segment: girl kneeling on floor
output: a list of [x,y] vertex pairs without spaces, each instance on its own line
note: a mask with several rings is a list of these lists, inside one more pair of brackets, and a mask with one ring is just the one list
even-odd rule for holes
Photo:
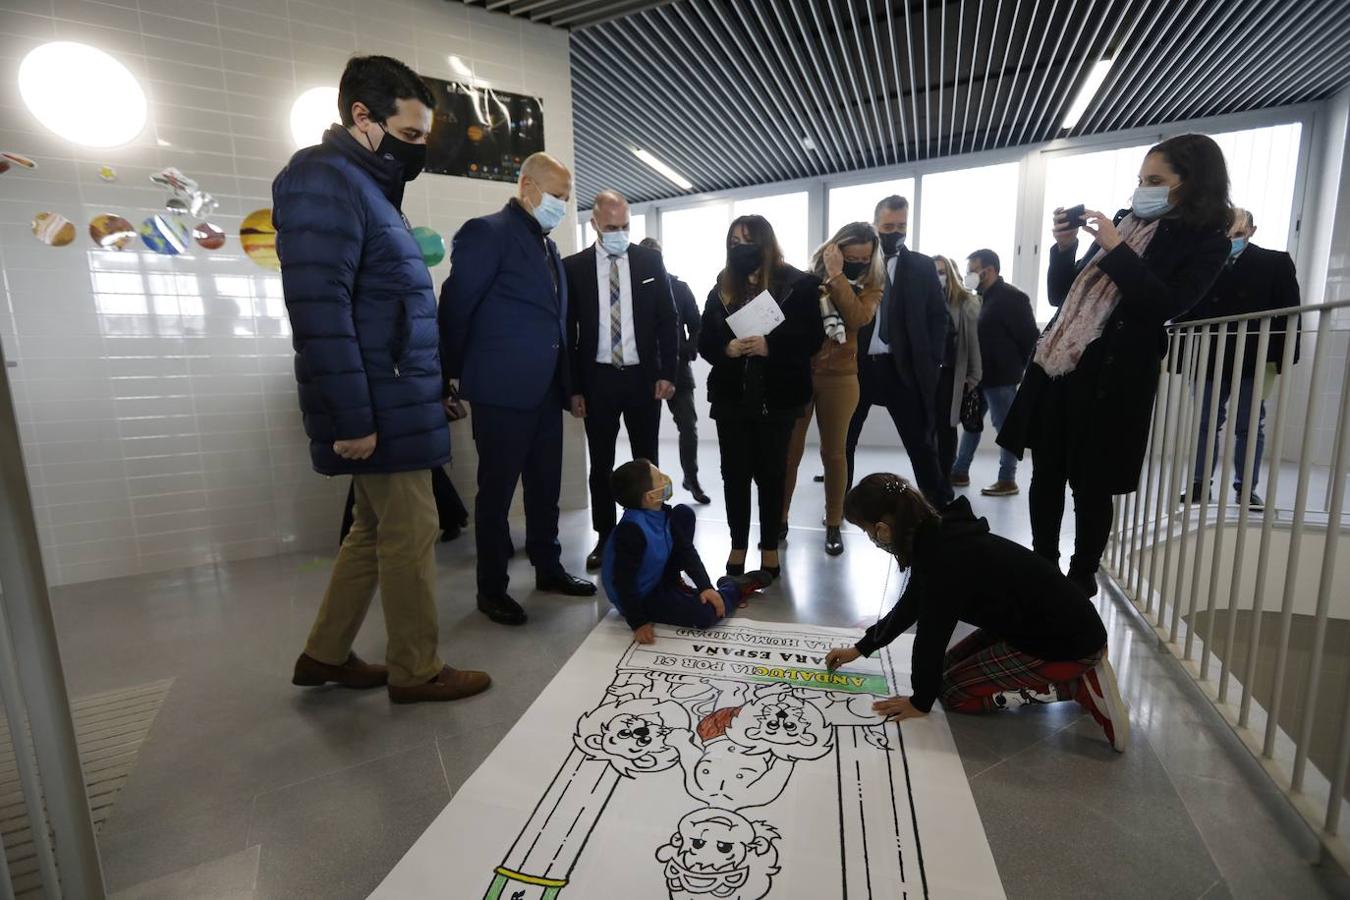
[[[845,519],[864,530],[878,548],[893,555],[902,570],[912,570],[905,591],[891,611],[867,631],[854,647],[832,649],[826,659],[830,671],[886,646],[912,626],[916,626],[912,663],[912,695],[877,702],[876,711],[897,720],[925,716],[938,699],[948,711],[981,712],[1033,703],[1075,700],[1093,716],[1116,751],[1125,750],[1130,722],[1106,653],[1106,631],[1094,606],[1054,565],[1029,549],[991,533],[985,518],[975,518],[965,497],[956,499],[939,514],[909,482],[893,473],[868,475],[846,496]],[[974,626],[977,630],[948,650],[948,646],[958,621]]]

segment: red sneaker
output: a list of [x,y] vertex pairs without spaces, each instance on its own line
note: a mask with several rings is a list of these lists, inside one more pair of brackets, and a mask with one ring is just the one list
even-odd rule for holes
[[1108,658],[1104,655],[1098,663],[1081,677],[1075,700],[1088,711],[1102,728],[1109,742],[1117,752],[1124,752],[1128,742],[1130,726],[1127,707],[1120,695],[1116,677]]

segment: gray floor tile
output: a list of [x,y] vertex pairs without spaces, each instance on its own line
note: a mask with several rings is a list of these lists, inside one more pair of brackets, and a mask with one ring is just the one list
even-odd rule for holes
[[260,848],[255,845],[241,852],[179,872],[152,880],[113,894],[110,900],[253,900],[259,867]]
[[426,742],[415,749],[258,795],[249,841],[262,846],[257,891],[258,900],[355,900],[366,897],[449,800],[434,742]]
[[245,849],[253,806],[251,790],[241,798],[220,806],[203,808],[192,814],[174,814],[171,805],[165,804],[166,821],[131,830],[116,830],[116,816],[98,835],[98,845],[107,887],[111,891],[121,890],[240,852]]
[[1124,755],[1111,751],[1094,721],[1084,718],[1029,750],[981,773],[970,782],[1009,898],[1125,898],[1198,897],[1220,877],[1206,846],[1148,742],[1136,741]]

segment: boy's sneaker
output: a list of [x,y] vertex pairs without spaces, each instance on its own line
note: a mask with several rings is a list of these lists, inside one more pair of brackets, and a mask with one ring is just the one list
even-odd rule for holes
[[729,592],[738,599],[737,606],[744,607],[748,598],[771,585],[773,581],[772,575],[762,570],[754,570],[743,575],[731,576],[726,576],[718,580],[716,587],[724,596]]
[[1127,707],[1120,695],[1114,671],[1107,657],[1103,655],[1102,659],[1080,678],[1076,701],[1087,710],[1102,728],[1111,746],[1118,752],[1124,752],[1128,742],[1130,726]]

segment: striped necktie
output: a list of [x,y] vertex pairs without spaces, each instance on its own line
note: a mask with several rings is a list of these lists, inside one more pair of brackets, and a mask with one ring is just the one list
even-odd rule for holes
[[622,312],[619,262],[621,255],[609,255],[610,266],[609,274],[611,356],[613,365],[621,368],[624,364]]

